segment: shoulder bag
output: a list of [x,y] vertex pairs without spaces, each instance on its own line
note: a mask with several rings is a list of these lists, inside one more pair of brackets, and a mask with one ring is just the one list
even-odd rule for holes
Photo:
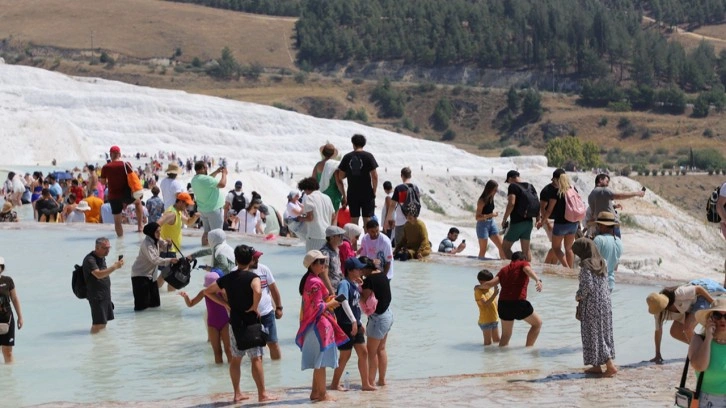
[[695,392],[685,386],[690,362],[688,357],[686,357],[685,363],[679,387],[676,387],[675,400],[675,405],[681,408],[698,408],[701,388],[704,374],[703,372],[699,373]]

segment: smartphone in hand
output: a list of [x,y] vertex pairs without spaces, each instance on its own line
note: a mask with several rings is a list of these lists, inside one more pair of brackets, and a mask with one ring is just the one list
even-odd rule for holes
[[118,259],[119,261],[123,259],[124,255],[122,254],[118,256]]

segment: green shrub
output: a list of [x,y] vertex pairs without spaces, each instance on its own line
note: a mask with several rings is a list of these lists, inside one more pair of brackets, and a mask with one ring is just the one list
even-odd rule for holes
[[630,166],[626,166],[621,169],[620,174],[622,176],[627,177],[631,174],[632,170]]
[[652,135],[652,133],[650,129],[646,128],[647,129],[644,129],[641,135],[641,139],[647,140],[648,138],[649,140]]
[[451,129],[447,129],[443,134],[441,138],[441,140],[446,141],[453,141],[456,137],[457,136],[455,131]]
[[714,137],[714,133],[712,129],[708,128],[706,128],[703,132],[703,136],[708,138],[712,138]]
[[194,57],[191,64],[192,64],[192,66],[196,68],[200,68],[202,66],[202,62],[200,58],[198,57]]
[[617,128],[621,130],[632,125],[631,121],[627,118],[625,117],[621,117],[618,122]]
[[359,78],[354,78],[352,81],[353,84],[358,85],[362,84],[364,81],[363,79]]
[[295,73],[294,79],[297,84],[301,84],[301,85],[306,83],[308,76],[307,72],[301,71],[296,74]]
[[608,118],[606,117],[601,117],[599,121],[598,122],[598,127],[603,127],[607,126],[608,122]]
[[280,102],[275,102],[271,105],[274,107],[283,110],[291,111],[295,111],[296,110],[292,107],[288,105],[284,104]]
[[630,112],[632,109],[630,103],[627,101],[616,101],[614,102],[609,102],[607,106],[607,109],[614,112]]
[[500,157],[512,157],[519,156],[522,154],[515,148],[508,147],[508,148],[503,149],[500,155]]

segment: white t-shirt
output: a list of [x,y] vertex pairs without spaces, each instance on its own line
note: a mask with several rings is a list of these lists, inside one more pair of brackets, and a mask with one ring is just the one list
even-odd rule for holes
[[391,264],[390,268],[387,273],[387,276],[390,281],[393,277],[393,253],[390,239],[385,234],[379,233],[378,238],[374,240],[370,238],[370,234],[366,234],[361,238],[360,254],[374,260],[377,259],[381,261],[381,270],[384,270],[385,264]]
[[245,192],[240,192],[240,194],[238,194],[235,192],[229,191],[231,192],[228,192],[225,198],[226,203],[231,205],[234,199],[235,195],[237,196],[242,195],[245,199],[245,203],[248,204],[251,202],[251,198],[244,193]]
[[726,183],[723,183],[719,191],[719,195],[722,196],[726,197]]
[[66,223],[85,223],[85,212],[75,210],[70,213],[66,219]]
[[283,215],[284,219],[296,217],[298,212],[302,210],[302,205],[298,202],[288,202],[286,206],[286,209]]
[[250,270],[255,273],[260,277],[261,291],[262,293],[260,301],[258,305],[258,311],[261,316],[267,315],[273,311],[273,307],[271,293],[269,286],[276,283],[271,270],[265,265],[259,263],[257,269]]
[[303,212],[306,214],[312,211],[313,215],[313,221],[306,222],[307,230],[307,238],[318,239],[326,239],[325,231],[327,227],[331,225],[332,217],[335,211],[330,198],[319,191],[313,191],[310,195],[306,195],[303,199]]
[[254,215],[248,213],[247,210],[243,210],[238,214],[239,222],[239,231],[249,234],[257,234],[256,227],[258,225],[262,225],[259,209]]
[[176,195],[181,192],[185,191],[182,183],[176,179],[164,178],[159,185],[161,192],[162,199],[164,203],[164,208],[165,210],[174,205],[176,201]]
[[101,207],[101,215],[102,223],[107,224],[114,224],[114,220],[110,203],[104,203]]

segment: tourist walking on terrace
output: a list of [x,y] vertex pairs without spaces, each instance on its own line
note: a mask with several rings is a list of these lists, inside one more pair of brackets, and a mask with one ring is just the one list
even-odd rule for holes
[[298,184],[298,188],[305,193],[303,200],[303,213],[295,218],[296,221],[305,223],[305,227],[299,230],[306,235],[300,237],[305,239],[306,251],[318,250],[326,244],[326,238],[325,231],[328,226],[333,225],[333,219],[335,212],[330,198],[319,191],[319,183],[313,178],[309,177],[301,180]]
[[538,229],[548,222],[549,218],[553,218],[554,222],[552,231],[551,248],[554,255],[560,263],[566,268],[574,268],[574,255],[572,251],[572,246],[575,240],[576,234],[579,227],[579,222],[575,221],[571,221],[565,218],[566,206],[566,199],[565,194],[571,189],[575,189],[570,184],[569,178],[563,169],[556,169],[553,174],[552,181],[552,185],[556,188],[543,189],[543,193],[539,198],[547,200],[547,205],[536,225]]
[[[592,365],[592,368],[585,370],[585,374],[600,374],[606,377],[612,377],[618,372],[613,362],[615,355],[612,315],[612,309],[610,293],[607,283],[607,267],[606,262],[600,255],[593,241],[587,238],[580,238],[575,241],[572,247],[574,254],[580,258],[579,286],[576,296],[578,304],[578,318],[580,322],[583,351],[583,360],[585,365]],[[602,371],[602,365],[606,365],[606,370]]]
[[531,304],[527,299],[527,288],[530,278],[536,281],[536,291],[541,292],[542,288],[542,280],[537,277],[521,250],[512,254],[511,263],[500,270],[494,279],[480,284],[481,289],[486,290],[499,284],[501,288],[498,304],[498,312],[502,325],[502,333],[499,346],[503,347],[508,345],[512,334],[514,320],[523,320],[531,326],[527,335],[526,347],[534,346],[541,329],[542,321],[540,317],[534,310]]
[[662,364],[663,360],[660,349],[664,322],[668,320],[673,320],[670,333],[673,338],[687,344],[690,344],[696,325],[695,312],[707,308],[714,300],[707,290],[700,286],[688,284],[680,286],[666,287],[658,293],[652,293],[647,296],[646,301],[649,313],[655,316],[655,332],[654,336],[655,348],[655,357],[649,361]]
[[508,188],[507,197],[507,206],[502,221],[502,228],[508,231],[503,238],[502,249],[508,260],[512,255],[512,246],[516,241],[520,241],[522,251],[527,261],[531,261],[530,240],[532,230],[534,225],[533,218],[539,223],[539,200],[535,188],[529,183],[523,182],[520,178],[520,173],[515,170],[510,170],[506,175],[505,183],[510,183]]
[[[615,210],[623,207],[619,204],[615,204],[613,200],[618,200],[627,199],[635,197],[644,197],[645,190],[634,192],[616,192],[609,188],[610,177],[606,174],[597,174],[595,181],[595,187],[588,197],[588,204],[591,209],[591,216],[594,216],[603,211],[607,211],[615,215],[615,221],[619,223],[619,215]],[[621,234],[620,227],[616,226],[614,230],[615,235],[620,238]],[[591,219],[587,222],[595,221]]]
[[321,251],[311,250],[304,256],[303,265],[308,271],[302,276],[299,286],[299,292],[302,297],[302,306],[299,330],[296,335],[296,343],[302,352],[302,370],[313,369],[313,378],[310,399],[314,401],[335,401],[326,391],[326,367],[334,368],[338,367],[338,355],[336,346],[346,343],[349,339],[338,325],[332,311],[341,304],[333,298],[328,299],[329,293],[320,277],[327,272],[327,259]]
[[127,174],[134,171],[133,167],[127,162],[124,162],[121,158],[121,152],[119,146],[112,146],[109,153],[111,161],[102,167],[100,178],[101,183],[108,187],[108,194],[107,199],[111,206],[116,234],[119,237],[123,236],[122,216],[122,212],[126,205],[132,204],[135,206],[135,210],[137,225],[137,232],[143,232],[143,212],[140,199],[134,198],[128,184],[127,178]]
[[[375,207],[375,198],[378,185],[377,162],[372,154],[364,150],[366,139],[363,135],[355,134],[351,139],[354,150],[343,156],[336,173],[336,184],[342,196],[342,207],[349,207],[352,224],[358,224],[359,218],[362,214],[364,226],[374,215]],[[347,195],[343,185],[343,178],[348,180]]]
[[487,251],[488,241],[491,240],[497,248],[500,259],[507,259],[502,248],[502,237],[496,223],[496,219],[500,213],[495,211],[494,198],[497,192],[499,186],[497,182],[493,180],[488,180],[482,193],[478,199],[475,213],[476,225],[476,230],[479,246],[479,250],[478,259],[487,259]]
[[334,159],[338,156],[338,151],[333,144],[328,143],[320,147],[320,153],[323,159],[314,166],[312,173],[312,177],[318,181],[320,191],[331,199],[335,213],[334,219],[332,224],[337,226],[337,215],[340,208],[343,197],[338,187],[336,179],[336,171],[340,163]]
[[155,222],[151,222],[144,226],[143,232],[146,237],[141,243],[138,255],[131,268],[131,278],[134,301],[134,311],[141,311],[151,307],[159,307],[160,303],[159,286],[156,281],[154,276],[159,267],[164,267],[178,262],[178,258],[162,258],[160,255],[159,243],[161,235],[161,227]]
[[[202,246],[208,246],[208,236],[209,231],[223,227],[223,209],[225,202],[225,197],[220,190],[226,186],[227,176],[227,169],[224,167],[220,167],[209,175],[207,164],[203,161],[197,161],[195,164],[195,175],[191,181],[191,186],[194,192],[197,208],[201,218],[204,231],[201,240]],[[221,177],[218,182],[215,177],[221,173]]]
[[276,321],[282,318],[283,314],[283,307],[280,292],[275,281],[275,279],[269,267],[259,262],[259,260],[263,253],[259,251],[255,251],[249,269],[260,277],[261,291],[261,299],[259,303],[258,312],[260,316],[261,322],[267,330],[268,334],[267,345],[270,352],[270,358],[273,360],[281,360],[281,352],[278,339]]
[[[0,256],[0,346],[6,364],[11,364],[13,361],[12,351],[15,344],[15,331],[16,325],[18,330],[22,329],[23,323],[23,316],[20,302],[14,282],[12,278],[4,274],[6,266],[4,258]],[[17,317],[16,321],[13,313],[13,308]]]
[[[358,257],[365,266],[361,271],[365,277],[361,298],[362,304],[366,304],[371,296],[375,296],[377,303],[373,314],[369,315],[366,327],[367,338],[368,368],[368,382],[371,387],[375,384],[385,387],[388,362],[388,358],[386,349],[387,337],[392,327],[394,320],[393,312],[390,308],[392,300],[390,281],[387,277],[375,264],[369,257]],[[378,375],[378,380],[376,383],[376,375]]]
[[111,297],[111,285],[110,274],[124,266],[124,261],[121,257],[108,268],[105,259],[110,252],[111,244],[107,238],[102,237],[95,240],[95,249],[84,258],[82,266],[87,292],[87,298],[91,311],[92,321],[91,334],[97,333],[101,330],[106,328],[107,322],[114,319],[114,307]]

